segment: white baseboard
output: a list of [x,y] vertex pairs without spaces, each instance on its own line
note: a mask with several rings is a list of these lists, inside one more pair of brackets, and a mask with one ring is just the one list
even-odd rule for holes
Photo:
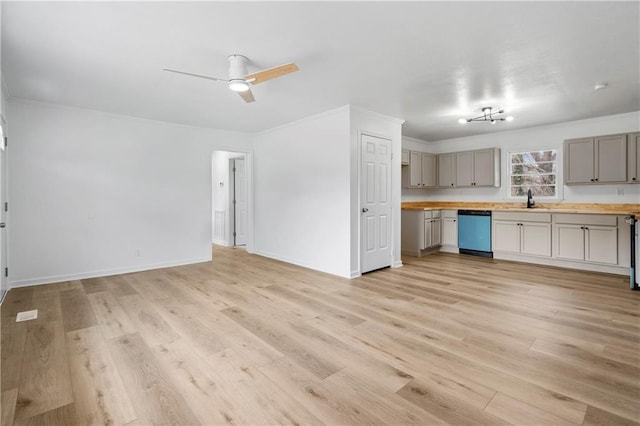
[[318,268],[317,266],[313,265],[283,256],[276,254],[260,250],[255,250],[255,254],[265,257],[281,261],[299,266],[321,272],[349,279],[354,278],[349,275],[345,275],[334,272],[329,270]]
[[359,270],[353,270],[355,271],[351,271],[349,278],[352,279],[360,277],[362,275]]
[[403,266],[403,264],[401,260],[397,260],[392,263],[391,268],[398,268]]
[[212,242],[212,244],[214,244],[226,247],[230,247],[232,246],[229,242],[222,240],[213,239]]
[[448,246],[444,245],[440,247],[440,251],[443,252],[454,253],[458,254],[459,252],[459,250],[457,246]]
[[206,257],[186,259],[176,261],[162,262],[153,264],[139,265],[120,268],[109,269],[72,274],[44,277],[13,281],[9,281],[9,287],[12,288],[22,287],[45,284],[50,284],[69,281],[73,280],[84,279],[144,271],[150,270],[197,263],[208,262],[212,260],[211,256]]
[[514,261],[530,263],[574,269],[585,270],[595,272],[599,272],[629,276],[629,267],[624,267],[612,265],[604,265],[585,262],[576,262],[568,261],[546,257],[539,257],[496,252],[494,250],[493,254],[495,259],[509,260]]

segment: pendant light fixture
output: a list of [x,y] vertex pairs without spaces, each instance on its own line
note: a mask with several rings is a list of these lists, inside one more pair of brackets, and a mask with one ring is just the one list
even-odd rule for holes
[[505,113],[504,108],[494,112],[492,107],[483,107],[481,110],[483,115],[473,118],[467,119],[461,118],[457,121],[461,124],[465,124],[471,122],[490,122],[492,125],[499,121],[513,121],[514,118],[512,116],[502,117],[497,116]]

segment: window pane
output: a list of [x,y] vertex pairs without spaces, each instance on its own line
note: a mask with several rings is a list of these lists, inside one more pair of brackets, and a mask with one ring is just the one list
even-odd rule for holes
[[512,165],[512,174],[528,174],[551,173],[556,173],[556,163],[541,163],[539,164],[516,164]]
[[515,176],[511,176],[511,182],[512,186],[520,185],[527,186],[552,185],[556,184],[556,175],[542,175],[534,176],[523,175],[519,176],[517,175]]
[[515,197],[526,196],[528,189],[531,189],[533,197],[554,197],[556,194],[556,186],[552,185],[553,186],[531,186],[533,187],[525,186],[511,186],[511,196]]
[[511,153],[510,158],[510,195],[513,197],[521,197],[526,196],[527,191],[531,189],[533,195],[539,197],[556,197],[556,192],[557,154],[557,150],[541,150],[527,152]]

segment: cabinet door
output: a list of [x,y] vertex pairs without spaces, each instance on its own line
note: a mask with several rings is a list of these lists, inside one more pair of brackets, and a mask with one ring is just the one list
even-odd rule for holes
[[448,188],[455,187],[455,166],[454,159],[455,155],[452,153],[448,153],[446,154],[439,154],[437,157],[437,166],[438,186]]
[[422,181],[422,177],[421,173],[422,167],[422,153],[413,151],[411,151],[410,154],[409,170],[410,178],[409,183],[409,187],[416,188],[421,187]]
[[457,219],[450,217],[444,217],[442,224],[442,245],[457,246],[458,241],[457,230]]
[[585,227],[585,260],[593,262],[612,264],[617,264],[617,255],[618,251],[617,236],[617,227],[611,227],[589,225]]
[[584,260],[584,254],[585,242],[583,226],[571,224],[558,224],[554,226],[554,231],[555,251],[554,256],[558,258],[572,260]]
[[441,225],[442,223],[440,218],[436,218],[438,219],[432,219],[431,226],[432,230],[431,235],[431,246],[438,246],[442,244],[442,236]]
[[628,135],[628,181],[632,183],[640,183],[640,133],[635,133]]
[[424,224],[424,238],[422,244],[421,249],[424,249],[431,246],[432,244],[432,233],[431,220],[433,219],[425,219]]
[[432,154],[422,153],[421,167],[422,173],[422,187],[436,187],[436,156]]
[[623,135],[615,135],[595,138],[595,182],[627,182],[627,134]]
[[402,149],[401,154],[401,164],[408,165],[410,160],[410,151],[407,149]]
[[518,222],[510,221],[501,221],[495,220],[492,227],[493,233],[493,250],[497,251],[515,253],[520,253],[520,226]]
[[496,183],[494,182],[495,172],[495,165],[494,156],[495,152],[492,148],[487,150],[479,150],[474,152],[473,165],[474,176],[473,181],[473,186],[492,186]]
[[521,253],[530,255],[551,257],[551,224],[545,223],[525,222],[520,226],[521,230]]
[[588,138],[586,139],[577,139],[565,141],[565,171],[564,169],[565,184],[584,183],[588,183],[593,182],[594,176],[594,139]]
[[474,154],[471,150],[467,152],[459,152],[455,154],[456,186],[459,187],[471,187],[474,182],[473,180],[474,174],[473,170]]

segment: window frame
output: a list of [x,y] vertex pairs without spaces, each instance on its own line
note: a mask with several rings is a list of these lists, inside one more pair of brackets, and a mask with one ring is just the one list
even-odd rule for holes
[[[511,195],[512,185],[512,165],[513,167],[512,157],[517,154],[544,151],[555,151],[555,173],[549,173],[546,175],[555,175],[555,196],[533,196],[537,199],[552,201],[562,199],[562,172],[561,168],[562,162],[561,156],[562,150],[555,147],[535,147],[537,148],[526,149],[526,148],[510,151],[507,153],[506,164],[506,183],[505,187],[506,193],[506,199],[511,200],[522,200],[526,199],[526,195]],[[553,163],[551,160],[545,163]]]

